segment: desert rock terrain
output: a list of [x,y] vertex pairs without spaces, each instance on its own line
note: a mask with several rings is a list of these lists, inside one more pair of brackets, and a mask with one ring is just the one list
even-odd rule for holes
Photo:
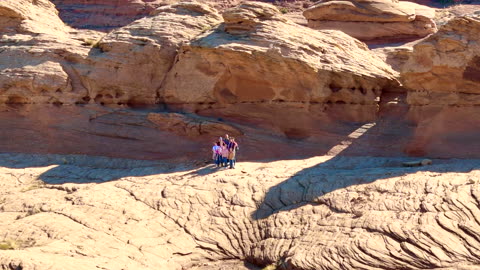
[[59,11],[61,19],[66,23],[76,28],[100,30],[101,31],[109,31],[126,25],[136,20],[146,16],[151,12],[160,6],[165,5],[165,1],[155,0],[124,0],[118,1],[96,0],[92,1],[64,0],[53,0],[52,3],[54,3]]
[[434,21],[435,13],[434,9],[414,3],[406,1],[378,0],[369,1],[353,1],[321,1],[302,12],[308,21],[308,26],[317,29],[331,29],[340,30],[352,36],[364,41],[373,40],[380,40],[384,39],[395,40],[424,37],[437,31],[436,25]]
[[379,269],[430,269],[434,268],[469,269],[479,262],[477,251],[479,168],[479,160],[436,160],[427,168],[405,168],[400,165],[405,158],[339,157],[328,156],[299,160],[259,163],[241,162],[236,170],[217,170],[210,166],[194,168],[155,161],[145,161],[79,156],[2,154],[1,233],[4,242],[17,248],[0,252],[0,265],[5,269],[91,269],[97,267],[109,269],[215,269],[210,261],[229,260],[243,260],[261,266],[275,264],[286,269]]
[[[302,4],[308,25],[284,8],[262,2],[213,1],[93,1],[1,0],[0,5],[0,269],[264,269],[476,269],[480,263],[479,222],[480,140],[479,96],[480,52],[478,47],[480,28],[478,12],[458,6],[442,10],[403,1],[328,1]],[[214,168],[211,152],[212,143],[225,133],[236,137],[240,145],[236,169]],[[376,41],[367,45],[360,40]]]

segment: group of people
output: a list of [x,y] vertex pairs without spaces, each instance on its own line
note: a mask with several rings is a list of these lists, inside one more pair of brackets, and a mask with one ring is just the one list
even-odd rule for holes
[[218,141],[214,142],[214,145],[212,149],[213,154],[212,157],[217,167],[225,167],[229,166],[230,170],[231,169],[235,168],[236,158],[236,153],[239,149],[238,143],[236,142],[234,137],[230,137],[227,133],[224,138],[220,137]]

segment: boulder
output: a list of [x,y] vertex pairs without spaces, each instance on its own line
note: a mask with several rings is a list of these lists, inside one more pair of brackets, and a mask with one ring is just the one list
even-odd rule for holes
[[340,30],[358,39],[367,41],[376,40],[393,40],[423,37],[435,32],[437,29],[434,21],[435,13],[434,9],[411,2],[387,0],[362,0],[358,1],[354,0],[350,1],[346,0],[342,1],[332,0],[334,1],[323,1],[305,10],[303,14],[308,20],[308,26],[312,28],[321,30],[326,29],[331,29]]
[[429,159],[424,159],[422,160],[410,161],[404,162],[403,161],[402,166],[407,167],[416,167],[423,166],[432,165],[432,161]]
[[47,0],[3,0],[0,4],[0,34],[15,32],[46,33],[58,33],[66,30],[67,28],[58,16],[58,12],[55,8],[54,4]]
[[403,83],[409,90],[408,103],[414,105],[425,105],[429,104],[446,105],[480,105],[480,17],[458,17],[451,20],[436,33],[414,46],[411,55],[401,69],[401,78]]
[[395,73],[390,67],[369,51],[365,44],[337,31],[317,31],[295,24],[284,18],[276,8],[269,4],[249,2],[223,12],[225,23],[202,34],[183,46],[178,56],[178,60],[170,71],[162,88],[160,95],[167,104],[232,104],[258,102],[313,102],[320,103],[337,102],[368,105],[374,105],[382,89],[395,83]]
[[410,22],[414,20],[416,15],[415,9],[413,5],[404,5],[398,1],[388,0],[368,0],[350,1],[344,0],[340,1],[334,0],[330,1],[322,1],[304,11],[304,16],[309,20],[341,21],[368,22]]
[[[0,6],[0,29],[4,29],[0,49],[0,102],[73,104],[84,103],[115,104],[151,104],[156,102],[159,88],[166,74],[172,65],[180,45],[219,23],[221,19],[215,10],[203,4],[189,2],[166,6],[155,11],[151,17],[140,20],[124,28],[118,29],[102,39],[103,34],[95,31],[75,30],[67,26],[60,20],[53,4],[46,0],[34,1],[22,0],[22,6],[13,1],[1,1]],[[39,83],[53,79],[52,83]]]
[[95,32],[91,31],[80,33],[67,26],[59,19],[57,10],[53,4],[46,0],[31,1],[27,0],[13,1],[8,0],[0,2],[0,27],[2,34],[0,41],[0,102],[11,103],[39,103],[72,104],[79,101],[86,95],[87,91],[81,84],[78,78],[70,67],[70,63],[87,57],[91,47],[81,45],[85,37],[96,38],[100,36]]
[[202,33],[210,29],[221,22],[221,17],[215,10],[207,5],[194,2],[182,2],[159,8],[153,12],[152,16],[138,20],[105,36],[91,52],[89,58],[91,64],[76,67],[85,83],[90,87],[89,98],[97,103],[110,104],[153,104],[157,102],[158,91],[167,73],[171,69],[180,46]]

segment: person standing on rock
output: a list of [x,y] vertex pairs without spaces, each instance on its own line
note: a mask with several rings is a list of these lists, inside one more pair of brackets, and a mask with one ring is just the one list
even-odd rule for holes
[[212,157],[217,167],[220,165],[221,159],[221,149],[220,144],[219,142],[215,142],[214,145],[212,149],[213,155],[212,153]]
[[236,142],[234,137],[231,137],[230,139],[230,143],[228,148],[229,150],[229,155],[228,157],[230,165],[230,169],[231,169],[235,168],[236,158],[236,152],[239,148],[237,143]]
[[226,145],[228,149],[230,146],[230,138],[228,134],[225,134],[225,139],[224,137],[223,141]]
[[222,164],[223,167],[227,167],[228,161],[228,159],[229,151],[227,146],[224,142],[221,147]]

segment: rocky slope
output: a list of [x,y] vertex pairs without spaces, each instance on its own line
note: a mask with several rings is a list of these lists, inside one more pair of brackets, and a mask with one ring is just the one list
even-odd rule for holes
[[[400,163],[406,159],[390,158],[374,158],[320,157],[304,160],[263,163],[239,163],[237,170],[217,170],[211,167],[193,167],[154,162],[75,156],[50,156],[2,154],[0,158],[1,167],[0,212],[0,240],[2,249],[16,248],[0,251],[0,264],[3,269],[95,269],[223,269],[209,261],[227,260],[244,260],[260,266],[274,264],[283,269],[472,269],[479,263],[478,250],[479,160],[433,160],[434,165],[424,168],[402,168]],[[246,269],[239,265],[235,269]]]
[[[222,20],[216,11],[206,5],[197,3],[180,3],[157,9],[152,15],[112,32],[98,41],[91,40],[93,48],[79,45],[77,36],[57,18],[52,23],[60,29],[50,33],[46,37],[59,40],[52,46],[71,46],[62,51],[52,48],[44,48],[40,42],[29,44],[41,51],[42,55],[32,55],[25,47],[11,46],[16,40],[8,39],[4,41],[2,57],[28,54],[31,61],[46,62],[57,62],[57,71],[59,66],[73,74],[59,75],[65,87],[71,87],[71,92],[88,94],[81,99],[75,96],[65,103],[74,104],[82,101],[109,104],[125,103],[138,104],[151,104],[159,100],[168,103],[200,103],[225,101],[214,98],[216,81],[208,78],[200,84],[205,86],[204,92],[195,93],[197,89],[180,89],[186,93],[178,93],[174,82],[181,81],[186,86],[198,84],[198,75],[183,78],[185,56],[188,47],[226,54],[229,47],[230,54],[242,56],[251,54],[266,55],[258,61],[265,62],[265,68],[254,72],[272,71],[274,61],[285,61],[284,67],[300,64],[297,69],[305,69],[307,78],[290,77],[283,86],[279,84],[270,86],[270,94],[257,93],[237,101],[278,100],[291,101],[342,102],[360,104],[372,104],[383,88],[395,82],[395,73],[385,64],[368,51],[365,45],[337,32],[317,32],[294,24],[285,19],[275,7],[260,3],[244,5],[225,13],[227,23],[221,24]],[[51,103],[33,99],[42,96],[43,85],[37,86],[34,82],[32,91],[41,92],[31,96],[24,95],[25,103]],[[17,12],[23,16],[18,24],[34,24],[39,18],[30,18],[17,6]],[[241,24],[243,19],[250,26],[239,33],[230,30]],[[19,30],[20,33],[35,41],[36,32]],[[233,95],[241,95],[237,90],[223,87]],[[301,93],[306,88],[314,88],[316,93]],[[191,44],[186,47],[177,56],[177,50],[184,44]],[[51,4],[46,10],[55,16]],[[4,71],[12,64],[5,61]],[[209,63],[198,63],[200,69]],[[245,75],[247,80],[251,80],[253,75]],[[182,76],[182,80],[174,80],[175,76]],[[193,95],[208,95],[198,99]],[[235,64],[250,66],[249,62]],[[43,7],[36,2],[34,8]],[[323,80],[312,78],[321,75]],[[286,91],[286,86],[292,86],[291,90]],[[230,63],[218,63],[228,67]],[[164,82],[168,71],[170,77]],[[364,60],[357,59],[363,54]],[[291,38],[290,33],[298,33]],[[317,56],[323,57],[319,63]],[[276,40],[269,41],[274,36]],[[86,34],[91,32],[77,32]],[[171,96],[183,94],[179,97]]]
[[[105,35],[98,32],[73,30],[57,21],[51,21],[60,28],[56,31],[37,32],[19,27],[13,28],[2,40],[0,57],[2,61],[0,72],[2,87],[0,102],[18,104],[30,103],[64,105],[83,104],[138,105],[162,102],[166,109],[176,109],[218,118],[249,127],[243,133],[259,130],[275,145],[283,145],[291,140],[298,141],[306,153],[325,153],[360,125],[348,121],[370,121],[375,119],[378,100],[383,88],[396,84],[395,72],[362,43],[338,32],[326,31],[320,32],[296,25],[281,16],[280,12],[271,6],[263,4],[245,5],[226,13],[227,24],[211,7],[197,3],[180,3],[157,9],[152,15]],[[27,12],[18,6],[13,6],[18,14],[23,14],[17,25],[34,25],[37,18],[26,16]],[[28,2],[24,5],[48,9],[46,13],[57,16],[52,6]],[[62,144],[47,146],[40,144],[34,148],[58,150],[73,147]],[[298,151],[295,146],[288,145],[275,152],[287,151],[282,155]],[[80,143],[74,152],[89,153],[90,147]],[[250,23],[250,31],[239,29],[240,19]],[[39,114],[64,122],[48,110]],[[94,127],[95,134],[104,134],[103,128]],[[6,145],[9,149],[20,147],[24,144]],[[29,110],[20,113],[36,118]],[[289,73],[293,71],[295,75],[284,77],[282,72]],[[165,136],[163,146],[173,137]],[[270,74],[261,80],[257,74]],[[90,122],[82,122],[81,126],[91,126]],[[90,115],[88,108],[80,115]],[[213,60],[218,66],[209,68]],[[227,54],[232,60],[219,57]],[[243,73],[241,66],[250,67]],[[71,135],[82,140],[82,135]],[[107,153],[116,153],[113,147]],[[76,116],[81,110],[74,110]],[[254,87],[258,84],[266,88]],[[11,120],[5,119],[8,126]]]
[[98,32],[86,31],[77,31],[66,26],[59,18],[53,4],[46,0],[33,1],[24,0],[20,1],[1,1],[0,6],[0,13],[1,17],[0,26],[2,33],[0,43],[0,103],[52,103],[59,104],[68,103],[72,104],[81,100],[88,95],[87,90],[82,84],[76,72],[71,67],[73,62],[78,62],[87,57],[91,48],[87,46],[82,45],[87,38],[97,39],[101,36]]
[[182,47],[177,60],[167,79],[160,95],[166,103],[212,103],[229,104],[264,101],[333,103],[338,102],[369,105],[374,104],[382,89],[395,84],[395,73],[363,44],[340,32],[320,32],[299,26],[285,19],[277,9],[271,5],[251,2],[223,12],[224,24],[197,37]]
[[396,84],[395,73],[377,57],[371,53],[365,45],[340,32],[325,31],[319,32],[295,24],[282,17],[278,10],[269,5],[257,3],[248,3],[222,13],[225,23],[199,36],[181,48],[177,61],[167,76],[165,82],[160,90],[161,101],[167,103],[171,107],[211,117],[219,117],[247,125],[257,125],[270,128],[276,134],[283,135],[291,139],[310,139],[318,144],[322,144],[317,138],[329,136],[334,139],[339,130],[352,128],[338,125],[342,121],[374,121],[377,110],[378,99],[384,89]]
[[[88,29],[106,32],[125,26],[134,21],[147,16],[157,8],[178,2],[173,0],[125,0],[117,1],[95,0],[49,0],[56,5],[62,20],[69,25],[75,28],[82,29]],[[298,16],[303,23],[304,18],[300,14],[303,9],[311,4],[310,0],[303,0],[275,2],[267,0],[260,1],[273,4],[282,9],[283,13],[294,18]],[[226,9],[239,5],[242,1],[238,0],[200,0],[199,2],[208,4],[220,12]]]

